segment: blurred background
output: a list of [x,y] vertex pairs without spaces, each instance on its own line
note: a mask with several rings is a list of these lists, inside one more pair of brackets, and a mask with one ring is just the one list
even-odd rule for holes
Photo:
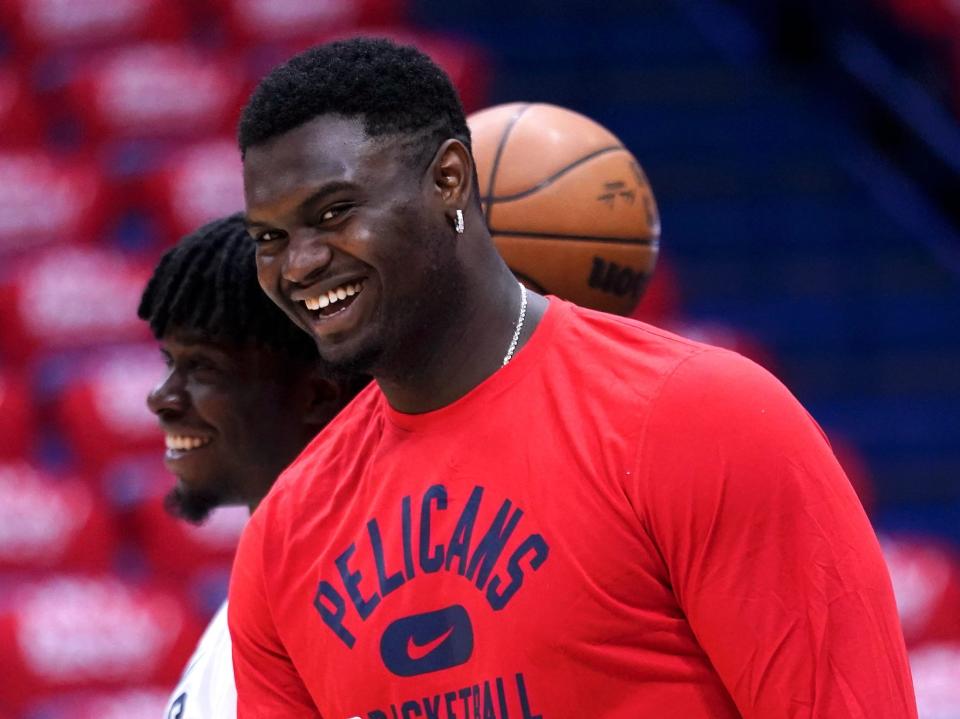
[[386,34],[421,46],[447,70],[460,89],[468,111],[511,100],[553,102],[587,114],[616,133],[644,166],[659,203],[663,226],[661,262],[637,315],[656,324],[742,352],[776,372],[824,427],[877,527],[891,569],[924,719],[960,719],[960,182],[960,4],[955,0],[590,0],[204,0],[0,0],[0,719],[157,717],[208,618],[222,600],[245,509],[221,510],[200,530],[168,518],[160,503],[171,482],[161,464],[162,440],[143,398],[162,371],[158,350],[134,312],[144,283],[160,252],[200,223],[242,208],[240,165],[232,134],[239,110],[256,80],[275,64],[316,42],[360,31]]

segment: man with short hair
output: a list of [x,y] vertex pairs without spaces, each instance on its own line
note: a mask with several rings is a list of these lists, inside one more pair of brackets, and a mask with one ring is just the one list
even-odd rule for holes
[[257,509],[241,540],[231,582],[229,618],[241,717],[496,717],[711,717],[915,717],[916,709],[889,579],[869,523],[817,425],[779,382],[745,358],[631,321],[587,310],[522,289],[497,254],[482,217],[464,113],[448,78],[422,53],[381,40],[357,39],[315,47],[276,69],[261,82],[244,111],[240,127],[248,227],[255,240],[259,285],[314,340],[322,358],[335,367],[371,373],[376,380],[307,447]]
[[[162,257],[144,291],[138,313],[158,338],[168,373],[147,397],[148,406],[158,417],[166,438],[165,464],[178,480],[166,501],[169,510],[188,521],[200,524],[215,507],[240,503],[254,510],[280,473],[368,379],[336,376],[321,362],[311,339],[293,326],[263,294],[256,281],[253,244],[239,214],[211,222],[186,237]],[[225,603],[213,618],[169,702],[165,716],[169,719],[203,719],[236,716],[236,699]]]

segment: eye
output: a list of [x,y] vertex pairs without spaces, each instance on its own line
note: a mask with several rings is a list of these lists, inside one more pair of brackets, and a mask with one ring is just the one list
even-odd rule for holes
[[221,368],[211,360],[201,357],[197,357],[190,360],[187,369],[189,373],[201,381],[210,380],[215,380],[221,376],[222,372]]
[[319,219],[320,223],[324,223],[332,221],[341,216],[353,207],[353,205],[348,203],[343,203],[332,206],[321,213]]
[[262,231],[252,231],[251,236],[257,244],[264,244],[279,240],[284,236],[284,232],[273,230],[264,230]]

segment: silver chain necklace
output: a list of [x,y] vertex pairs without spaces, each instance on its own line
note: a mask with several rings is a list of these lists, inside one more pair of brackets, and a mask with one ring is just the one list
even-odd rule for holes
[[522,283],[518,283],[521,291],[521,305],[515,331],[513,335],[505,356],[501,366],[507,365],[514,355],[524,322],[527,305],[527,289]]

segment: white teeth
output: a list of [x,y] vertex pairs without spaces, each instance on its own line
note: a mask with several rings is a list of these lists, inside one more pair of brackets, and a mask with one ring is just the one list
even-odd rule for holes
[[196,449],[206,445],[212,440],[205,438],[167,434],[165,436],[165,444],[167,449],[182,451]]
[[362,281],[351,284],[346,284],[325,293],[315,298],[307,298],[303,300],[307,310],[314,311],[322,309],[339,301],[342,301],[359,293],[362,288]]

